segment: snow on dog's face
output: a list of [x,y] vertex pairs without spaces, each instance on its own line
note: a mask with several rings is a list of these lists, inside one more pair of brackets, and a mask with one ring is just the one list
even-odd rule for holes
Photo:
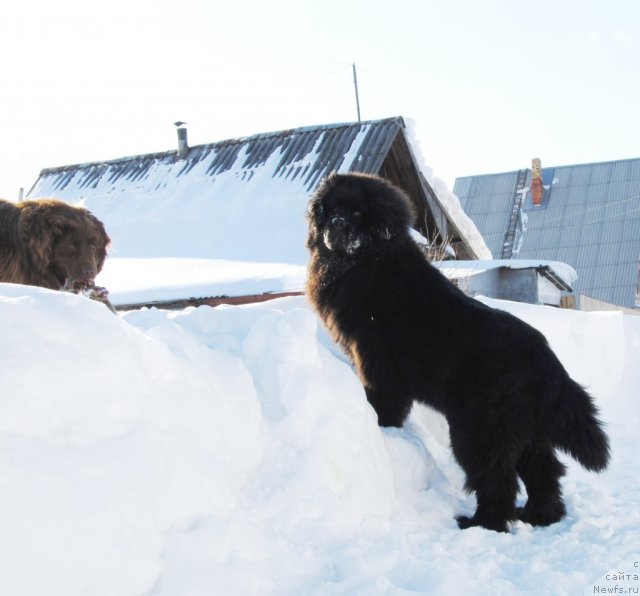
[[374,244],[386,243],[399,236],[407,234],[408,226],[413,222],[413,214],[409,200],[402,191],[380,177],[358,173],[342,174],[334,174],[327,177],[319,187],[310,203],[307,215],[309,230],[307,241],[307,248],[346,255],[355,255]]

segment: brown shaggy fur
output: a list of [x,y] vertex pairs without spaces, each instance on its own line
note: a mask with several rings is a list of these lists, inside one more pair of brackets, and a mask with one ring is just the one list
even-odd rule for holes
[[0,200],[0,282],[7,282],[39,286],[59,290],[71,282],[90,284],[102,268],[106,257],[106,250],[110,241],[103,224],[87,210],[55,199],[29,200],[16,203]]

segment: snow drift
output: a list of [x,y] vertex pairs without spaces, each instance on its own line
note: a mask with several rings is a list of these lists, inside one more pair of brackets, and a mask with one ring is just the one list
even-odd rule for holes
[[613,442],[613,465],[603,476],[586,473],[568,459],[569,473],[564,482],[569,516],[561,523],[538,530],[517,522],[509,534],[457,529],[453,514],[471,511],[474,505],[462,491],[462,474],[450,456],[445,420],[423,408],[415,408],[404,430],[381,429],[350,366],[332,344],[302,296],[245,307],[192,308],[182,311],[140,310],[114,316],[103,305],[78,296],[22,286],[0,284],[0,558],[3,592],[14,595],[90,595],[333,594],[549,593],[564,594],[593,593],[592,583],[640,552],[640,471],[637,463],[640,371],[640,320],[615,313],[582,313],[494,301],[542,330],[572,375],[596,395]]

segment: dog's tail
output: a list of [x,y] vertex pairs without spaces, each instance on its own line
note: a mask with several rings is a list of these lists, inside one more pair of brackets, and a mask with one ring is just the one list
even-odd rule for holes
[[599,472],[607,467],[610,457],[609,440],[598,418],[598,411],[591,396],[577,383],[565,374],[557,404],[550,416],[552,432],[551,439],[555,447],[569,454],[587,470]]

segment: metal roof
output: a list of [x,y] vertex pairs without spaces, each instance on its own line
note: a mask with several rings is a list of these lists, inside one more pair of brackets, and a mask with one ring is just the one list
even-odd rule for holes
[[365,133],[359,145],[354,163],[348,164],[350,170],[372,173],[378,171],[398,132],[405,128],[401,116],[380,120],[306,127],[227,140],[190,147],[185,157],[180,159],[177,150],[126,157],[112,160],[43,169],[29,195],[40,194],[44,188],[54,191],[64,190],[70,185],[77,189],[94,188],[106,180],[112,184],[136,182],[140,184],[153,178],[152,184],[162,184],[157,175],[158,166],[175,166],[165,170],[172,179],[183,177],[195,167],[206,163],[205,173],[212,178],[235,167],[239,168],[244,176],[251,176],[252,170],[265,164],[277,150],[280,158],[273,171],[273,176],[289,179],[303,178],[306,189],[311,191],[321,178],[343,165],[359,134]]
[[[638,280],[638,265],[640,257],[640,158],[616,161],[556,167],[543,167],[544,197],[540,206],[531,205],[531,170],[527,171],[518,232],[520,245],[514,248],[514,259],[540,259],[566,262],[577,270],[578,278],[574,288],[577,294],[583,293],[603,301],[630,308],[634,307]],[[478,227],[493,254],[501,253],[514,200],[518,171],[505,173],[464,177],[456,180],[454,190],[466,212]]]

